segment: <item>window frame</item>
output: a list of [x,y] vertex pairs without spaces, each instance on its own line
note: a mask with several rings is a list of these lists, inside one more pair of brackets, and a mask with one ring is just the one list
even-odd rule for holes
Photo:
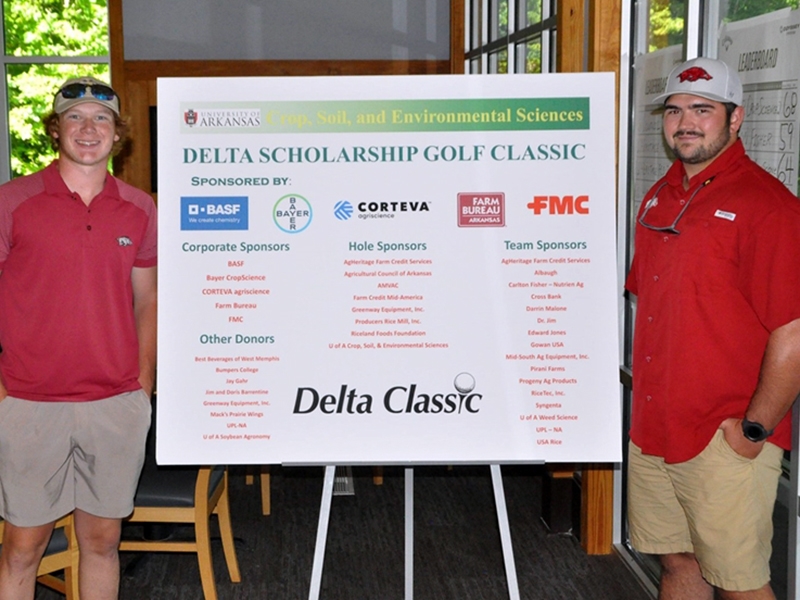
[[[499,8],[499,0],[467,0],[465,8],[465,46],[464,67],[466,73],[483,74],[498,73],[496,69],[492,68],[493,57],[504,51],[507,57],[507,74],[524,73],[524,60],[519,60],[519,48],[538,37],[541,41],[541,73],[555,72],[556,0],[542,0],[542,20],[518,29],[517,13],[525,4],[525,0],[508,0],[507,34],[491,40],[490,22],[495,22],[500,10],[489,10]],[[473,47],[473,34],[477,30],[480,38]],[[472,65],[477,65],[477,70],[472,70]]]
[[20,56],[7,54],[5,31],[5,4],[1,3],[0,8],[0,46],[3,50],[0,56],[0,66],[3,75],[0,87],[0,105],[3,111],[3,115],[0,119],[0,136],[3,140],[0,144],[0,183],[5,183],[11,179],[11,136],[9,114],[10,109],[8,89],[9,83],[8,66],[18,64],[28,65],[65,64],[79,65],[83,64],[100,65],[107,65],[111,69],[110,48],[108,53],[103,55],[60,56],[54,55],[28,55]]

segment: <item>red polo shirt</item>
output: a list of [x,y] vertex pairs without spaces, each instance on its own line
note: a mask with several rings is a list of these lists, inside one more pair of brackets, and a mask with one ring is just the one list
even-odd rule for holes
[[[773,330],[800,317],[800,202],[777,180],[747,157],[739,140],[690,181],[688,191],[682,187],[685,173],[682,163],[676,160],[663,179],[653,186],[642,203],[639,215],[650,205],[645,222],[657,226],[669,226],[692,196],[689,206],[677,224],[678,234],[653,231],[637,223],[635,237],[636,252],[625,287],[637,296],[633,359],[633,406],[631,438],[646,454],[664,457],[667,463],[683,462],[701,453],[724,418],[742,418],[755,390],[768,337]],[[770,440],[786,450],[791,448],[790,413],[779,424]]]
[[132,307],[131,268],[156,265],[156,208],[150,196],[108,174],[104,188],[88,207],[66,187],[55,162],[41,172],[14,180],[0,187],[0,341],[0,373],[11,396],[40,401],[89,401],[139,389],[138,341]]

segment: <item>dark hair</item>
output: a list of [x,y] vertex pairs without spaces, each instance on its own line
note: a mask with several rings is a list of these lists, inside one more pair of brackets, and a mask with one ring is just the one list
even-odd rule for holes
[[[112,147],[112,156],[116,156],[124,147],[129,142],[130,127],[127,120],[114,113],[115,133],[119,138]],[[58,130],[60,115],[54,112],[50,112],[42,121],[43,126],[50,140],[50,144],[53,150],[58,152],[60,148],[59,139],[53,134]]]
[[732,114],[737,107],[736,103],[730,102],[723,103],[726,113],[726,126],[730,126],[731,116]]

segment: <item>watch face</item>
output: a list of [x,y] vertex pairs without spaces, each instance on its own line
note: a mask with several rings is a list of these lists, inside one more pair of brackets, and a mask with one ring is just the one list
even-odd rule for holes
[[754,442],[762,441],[768,437],[769,433],[761,424],[744,420],[742,423],[743,433],[745,437]]

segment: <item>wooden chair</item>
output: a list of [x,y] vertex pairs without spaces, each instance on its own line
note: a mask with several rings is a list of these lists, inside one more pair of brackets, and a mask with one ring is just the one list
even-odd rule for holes
[[134,501],[134,513],[129,517],[128,522],[153,523],[194,524],[195,541],[169,540],[132,540],[123,538],[120,547],[120,551],[151,552],[192,552],[197,554],[201,582],[205,600],[217,600],[217,594],[211,554],[209,525],[211,514],[217,515],[225,559],[231,581],[238,584],[241,580],[231,524],[228,495],[228,470],[225,466],[207,467],[157,467],[153,457],[148,455]]
[[[42,584],[66,596],[66,600],[79,600],[78,577],[79,550],[75,534],[72,513],[57,521],[53,534],[37,571],[37,581]],[[2,539],[4,524],[0,518],[0,539]],[[63,570],[63,579],[54,575]]]
[[[259,478],[261,498],[262,515],[267,516],[271,515],[271,499],[270,482],[271,480],[270,465],[261,465],[259,468]],[[254,483],[255,479],[254,475],[248,472],[245,477],[245,481],[246,485],[251,485]]]

